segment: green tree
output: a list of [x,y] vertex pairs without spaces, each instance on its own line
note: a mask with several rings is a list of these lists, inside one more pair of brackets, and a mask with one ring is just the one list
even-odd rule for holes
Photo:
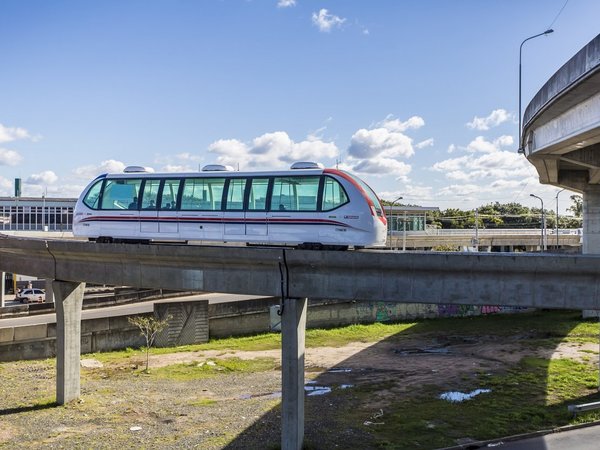
[[575,217],[582,217],[583,211],[583,200],[581,195],[580,195],[575,194],[570,196],[570,198],[573,203],[567,210],[572,212]]
[[140,334],[144,336],[146,340],[146,365],[145,372],[148,373],[149,369],[149,352],[155,341],[156,335],[161,331],[168,326],[168,321],[173,317],[169,315],[164,320],[160,320],[152,316],[136,316],[128,318],[129,323],[136,326],[140,329]]

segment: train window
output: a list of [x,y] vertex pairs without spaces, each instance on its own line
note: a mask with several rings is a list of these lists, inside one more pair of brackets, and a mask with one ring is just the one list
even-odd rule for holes
[[375,193],[364,181],[359,178],[354,176],[351,173],[343,172],[348,176],[352,178],[363,190],[367,197],[373,204],[373,206],[378,217],[384,216],[383,209],[379,200]]
[[184,182],[181,206],[181,210],[221,210],[221,204],[225,181],[225,178],[187,178]]
[[243,206],[244,196],[247,179],[234,178],[229,180],[229,185],[227,194],[226,210],[242,210]]
[[336,208],[348,202],[348,198],[346,193],[343,188],[338,181],[330,177],[325,177],[323,190],[322,209],[324,211],[328,211]]
[[151,210],[157,209],[157,200],[160,183],[160,180],[147,179],[144,186],[142,198],[142,209]]
[[103,180],[99,180],[89,189],[83,200],[84,203],[89,207],[93,209],[97,209],[101,191]]
[[102,196],[101,205],[101,209],[113,210],[116,209],[138,209],[138,201],[142,179],[114,179],[106,181]]
[[294,176],[292,177],[276,177],[274,180],[273,191],[271,197],[271,210],[308,211],[317,211],[318,207],[319,176]]
[[181,180],[177,179],[171,180],[165,180],[162,191],[161,202],[159,209],[164,210],[172,210],[176,209],[176,204],[179,190],[181,182]]
[[266,211],[266,203],[269,180],[268,178],[253,178],[251,182],[247,209],[251,211]]

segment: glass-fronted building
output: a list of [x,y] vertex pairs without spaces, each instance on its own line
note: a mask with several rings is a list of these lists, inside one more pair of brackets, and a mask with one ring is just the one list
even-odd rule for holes
[[392,206],[386,205],[384,207],[388,222],[388,229],[391,234],[398,232],[411,231],[426,231],[427,215],[440,210],[438,207],[428,207],[396,205]]
[[26,231],[72,231],[73,212],[77,199],[71,198],[56,198],[14,197],[0,197],[0,231],[4,230],[17,231],[21,230]]

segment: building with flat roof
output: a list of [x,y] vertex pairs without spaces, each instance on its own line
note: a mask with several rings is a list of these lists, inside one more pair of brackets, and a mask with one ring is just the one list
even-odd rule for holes
[[384,209],[388,220],[388,229],[390,234],[394,234],[395,232],[414,231],[426,231],[427,215],[428,213],[439,212],[439,207],[428,207],[414,206],[396,205],[392,206],[388,205],[384,205]]
[[0,197],[0,230],[22,231],[72,231],[73,212],[77,199],[71,198]]

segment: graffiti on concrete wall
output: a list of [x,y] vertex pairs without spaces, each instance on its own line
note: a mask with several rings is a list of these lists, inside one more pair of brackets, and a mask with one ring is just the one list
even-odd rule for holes
[[478,306],[470,305],[448,304],[412,304],[380,301],[382,302],[360,302],[356,303],[356,317],[364,319],[369,319],[378,322],[383,322],[429,318],[465,317],[483,315],[520,312],[528,310],[530,308],[492,305]]

